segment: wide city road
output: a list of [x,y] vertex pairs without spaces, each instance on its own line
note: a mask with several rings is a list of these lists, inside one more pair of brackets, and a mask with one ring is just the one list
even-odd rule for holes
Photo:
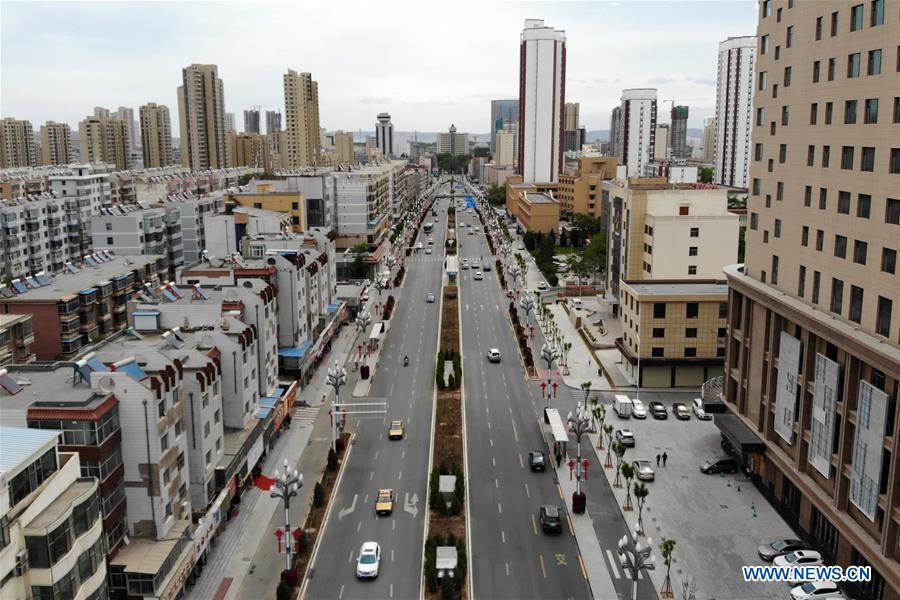
[[[427,216],[425,220],[435,220],[433,255],[426,255],[423,249],[406,259],[407,275],[402,289],[381,292],[384,301],[391,292],[398,300],[388,333],[383,340],[381,353],[368,399],[351,397],[350,385],[340,391],[344,402],[387,401],[387,415],[348,417],[347,428],[355,433],[354,442],[316,555],[309,571],[305,597],[312,599],[412,599],[420,596],[424,526],[428,511],[425,503],[432,432],[434,392],[434,373],[440,309],[440,289],[443,264],[440,251],[445,238],[447,212],[438,209],[438,217]],[[382,557],[379,576],[374,580],[358,580],[355,575],[360,546],[366,541],[377,541],[381,547]],[[378,490],[391,487],[397,496],[391,516],[376,516],[374,504]],[[401,419],[407,424],[403,440],[388,441],[387,432],[390,420]],[[427,292],[434,292],[438,301],[426,304]],[[427,246],[428,235],[421,234],[418,239]],[[403,355],[409,355],[410,365],[403,367]],[[378,295],[374,287],[368,293]]]
[[[469,498],[473,588],[475,598],[506,599],[591,598],[568,516],[568,510],[552,471],[531,472],[528,462],[528,451],[547,450],[540,431],[542,404],[539,388],[526,380],[507,313],[508,301],[498,286],[496,267],[492,262],[491,271],[483,273],[483,281],[474,280],[474,269],[460,270],[460,278]],[[463,245],[459,255],[483,263],[492,259],[483,232],[468,235],[469,227],[458,227],[458,238]],[[546,504],[557,505],[563,512],[563,534],[543,534],[538,521],[539,507]],[[472,210],[457,213],[457,221],[484,228]],[[489,363],[485,357],[489,348],[498,348],[502,356],[501,363]]]

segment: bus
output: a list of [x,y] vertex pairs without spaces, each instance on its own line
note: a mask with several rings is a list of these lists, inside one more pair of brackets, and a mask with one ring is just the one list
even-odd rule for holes
[[426,222],[423,226],[423,230],[425,234],[429,234],[429,236],[432,232],[433,227],[433,223],[429,221],[430,222]]

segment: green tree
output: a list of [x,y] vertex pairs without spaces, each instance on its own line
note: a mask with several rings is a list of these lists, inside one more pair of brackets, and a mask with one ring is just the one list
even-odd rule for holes
[[621,479],[620,477],[626,448],[621,442],[614,442],[612,448],[613,451],[616,456],[616,477],[614,483],[614,487],[622,487]]
[[713,169],[707,167],[702,169],[700,176],[701,183],[712,183],[713,179],[714,173]]
[[676,545],[676,541],[668,538],[663,538],[663,539],[659,546],[663,558],[663,562],[666,567],[666,574],[662,590],[661,591],[663,597],[672,597],[673,593],[670,575],[670,570],[673,562],[674,550]]
[[368,252],[368,245],[365,243],[361,243],[354,245],[351,251],[353,255],[353,260],[351,264],[351,271],[355,277],[360,277],[365,273],[366,267],[364,259],[365,256]]
[[649,489],[642,483],[639,482],[634,484],[634,494],[638,507],[639,516],[638,519],[638,532],[640,535],[644,535],[644,527],[642,519],[642,512],[646,499],[649,494]]
[[313,502],[315,507],[320,507],[324,504],[325,498],[325,491],[322,485],[321,481],[315,483],[314,489]]
[[488,188],[487,197],[489,204],[493,206],[501,206],[505,204],[507,191],[506,182],[501,186],[493,184]]
[[635,469],[632,464],[626,462],[621,465],[621,473],[626,482],[625,486],[626,488],[626,498],[624,506],[622,507],[627,511],[633,510],[630,490],[631,482],[635,475]]
[[605,468],[611,468],[612,466],[611,458],[612,442],[614,427],[612,424],[608,424],[603,427],[603,436],[605,437],[607,444],[607,449],[605,461]]
[[281,580],[276,589],[276,600],[293,600],[293,588],[283,580]]

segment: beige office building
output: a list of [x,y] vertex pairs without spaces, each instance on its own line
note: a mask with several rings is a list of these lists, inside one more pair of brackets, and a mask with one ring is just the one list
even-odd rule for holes
[[192,170],[226,168],[227,162],[224,98],[223,82],[218,76],[216,65],[206,64],[192,64],[182,70],[182,85],[178,87],[178,97],[180,128],[180,140],[182,155],[182,165]]
[[45,125],[41,126],[40,134],[41,140],[41,165],[62,165],[72,163],[72,146],[70,125],[63,123],[57,123],[53,121],[47,121]]
[[317,81],[313,81],[310,73],[298,73],[289,69],[283,78],[284,84],[285,112],[287,147],[287,163],[289,168],[319,165],[321,151]]
[[353,134],[349,132],[338,131],[334,135],[334,139],[335,151],[339,164],[352,164],[354,161]]
[[229,167],[247,166],[261,169],[267,172],[273,172],[274,167],[268,141],[266,135],[257,133],[246,133],[240,134],[228,133],[228,142],[232,147],[233,164]]
[[725,435],[740,442],[739,451],[755,481],[788,516],[797,530],[815,540],[827,564],[872,566],[872,581],[847,587],[853,598],[896,600],[900,597],[900,284],[897,274],[897,253],[900,249],[900,13],[896,0],[799,2],[763,0],[759,4],[755,97],[746,263],[725,269],[730,289],[726,371],[723,393],[727,413],[719,425]]
[[33,166],[37,165],[34,143],[33,129],[30,121],[11,118],[0,119],[0,168],[12,168]]
[[126,170],[131,168],[131,157],[128,149],[127,130],[124,120],[107,118],[88,117],[79,123],[79,130],[81,154],[81,161],[87,163],[108,163],[115,164],[116,170]]
[[171,124],[168,106],[151,103],[139,107],[143,162],[144,168],[168,166],[173,163]]
[[515,166],[515,151],[516,135],[510,132],[501,130],[495,133],[495,150],[493,163],[498,165]]
[[702,160],[707,163],[711,163],[715,160],[716,138],[716,117],[712,116],[704,118],[703,139],[703,153]]

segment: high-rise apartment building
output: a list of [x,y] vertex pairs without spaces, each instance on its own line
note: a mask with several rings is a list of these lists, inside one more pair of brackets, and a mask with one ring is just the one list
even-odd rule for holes
[[149,168],[167,166],[173,164],[171,125],[168,107],[151,102],[141,106],[139,110],[142,145],[143,161],[144,168]]
[[627,176],[636,177],[643,175],[644,166],[653,159],[655,152],[655,139],[657,120],[657,90],[653,88],[624,89],[621,96],[620,117],[617,122],[616,140],[619,162],[627,167]]
[[335,151],[339,164],[350,164],[354,162],[353,143],[353,134],[349,132],[338,131],[334,135]]
[[125,122],[119,119],[107,118],[88,117],[79,123],[79,129],[81,156],[81,160],[86,163],[109,163],[114,164],[117,170],[126,170],[131,168],[131,159],[127,138],[128,134]]
[[511,166],[515,164],[514,153],[515,135],[507,131],[500,131],[495,133],[494,137],[495,141],[495,148],[493,158],[494,164]]
[[30,121],[11,118],[0,119],[0,168],[10,168],[36,166],[37,162],[35,154],[33,128]]
[[563,134],[564,116],[566,64],[566,47],[565,32],[546,26],[542,19],[526,19],[524,28],[520,36],[520,56],[518,140],[518,172],[526,183],[556,183],[563,166],[564,152],[564,138]]
[[223,168],[227,166],[227,154],[225,136],[224,88],[222,80],[218,77],[217,66],[210,64],[192,64],[182,70],[182,85],[178,87],[178,95],[182,165],[193,170]]
[[224,128],[225,134],[230,133],[236,133],[235,118],[234,113],[225,112],[224,115]]
[[229,134],[227,142],[232,146],[231,154],[233,162],[228,166],[248,166],[258,168],[271,173],[274,167],[268,141],[265,135],[259,134],[244,133],[242,134]]
[[390,157],[394,155],[394,132],[389,113],[378,113],[377,120],[375,127],[376,135],[376,143],[378,148],[384,157]]
[[249,133],[260,134],[260,110],[258,109],[243,110],[244,126],[244,133],[251,134]]
[[621,105],[613,108],[611,112],[609,136],[609,154],[618,158],[619,163],[623,161],[621,150],[621,139],[618,132],[621,124]]
[[900,597],[900,416],[900,283],[897,260],[900,243],[900,83],[896,64],[900,25],[895,2],[801,2],[764,0],[759,3],[749,200],[745,264],[725,268],[730,289],[726,368],[722,392],[727,413],[716,418],[721,431],[734,444],[751,477],[782,510],[797,531],[815,541],[827,564],[872,566],[871,581],[846,585],[853,598],[895,600]]
[[669,159],[669,148],[670,126],[666,123],[657,123],[655,131],[655,148],[653,158],[657,161]]
[[580,127],[580,103],[565,103],[564,110],[564,150],[567,152],[580,151],[585,141],[586,131]]
[[490,128],[491,134],[491,149],[492,153],[497,153],[496,138],[497,132],[501,131],[518,122],[519,115],[517,99],[504,99],[500,100],[491,100],[491,124]]
[[271,134],[282,131],[282,116],[280,111],[265,111],[266,129],[266,133]]
[[318,93],[317,81],[313,81],[310,73],[298,73],[289,69],[283,78],[285,103],[287,143],[287,163],[289,168],[319,165],[321,156]]
[[40,134],[41,138],[41,165],[58,165],[69,164],[72,160],[72,150],[71,133],[69,125],[65,123],[57,123],[53,121],[47,121],[45,125],[41,126]]
[[437,149],[438,154],[466,155],[468,153],[469,141],[469,133],[458,133],[454,124],[452,124],[448,132],[438,132]]
[[567,131],[579,129],[580,124],[580,103],[574,102],[566,102],[564,106],[564,130]]
[[95,106],[93,110],[93,116],[97,118],[109,118],[112,116],[110,110],[104,107]]
[[689,114],[689,106],[677,105],[672,107],[671,111],[670,126],[670,131],[672,154],[674,158],[690,158],[690,153],[687,147],[687,122]]
[[[757,47],[757,36],[731,37],[719,44],[716,107],[716,126],[714,164],[714,181],[718,184],[747,189],[749,185],[748,177],[751,158],[751,138],[756,75],[755,66]],[[764,74],[760,84],[768,86],[768,74]]]
[[716,116],[711,116],[704,118],[703,139],[703,149],[702,160],[707,163],[713,163],[715,156],[716,134]]
[[136,151],[140,140],[139,131],[135,126],[134,109],[127,107],[119,106],[116,112],[111,117],[124,121],[126,127],[128,147],[129,151]]

